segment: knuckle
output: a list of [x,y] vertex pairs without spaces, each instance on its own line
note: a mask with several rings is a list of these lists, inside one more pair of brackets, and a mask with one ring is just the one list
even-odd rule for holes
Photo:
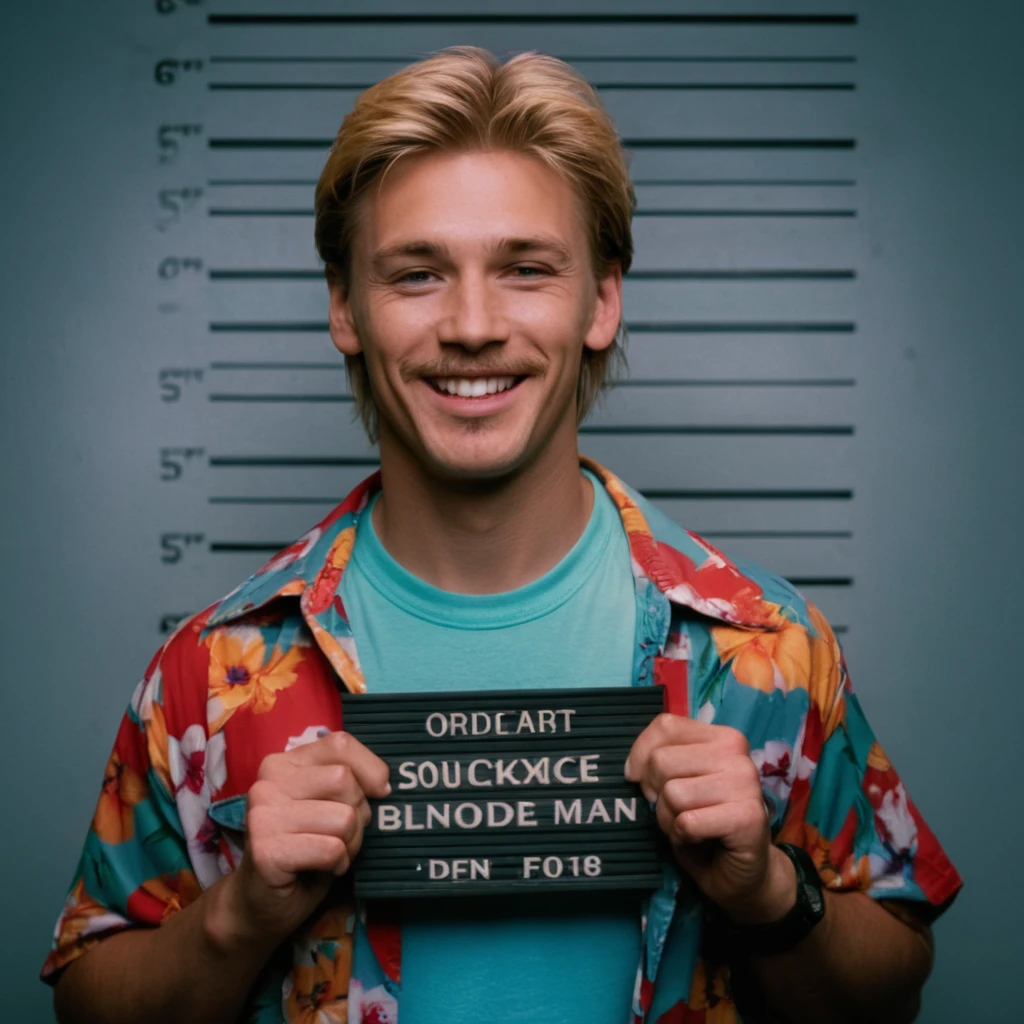
[[345,764],[338,764],[331,766],[332,780],[332,785],[336,792],[340,794],[346,790],[349,786],[354,777],[351,768]]
[[673,715],[672,713],[663,711],[657,715],[652,724],[659,732],[666,733],[670,732],[675,728],[677,716]]
[[678,778],[668,780],[665,784],[662,790],[662,797],[667,805],[678,811],[682,809],[686,804],[687,800],[687,785],[685,779]]
[[357,813],[354,807],[348,804],[341,804],[338,811],[339,823],[339,833],[346,834],[352,831],[358,822]]
[[748,738],[740,731],[731,727],[723,727],[726,731],[723,735],[727,742],[730,748],[738,753],[746,755],[749,754],[750,748]]
[[247,812],[246,823],[247,833],[254,838],[261,837],[273,832],[273,824],[274,816],[270,806],[266,804],[259,804],[254,806],[250,806]]
[[671,766],[671,748],[664,746],[656,747],[651,753],[648,762],[650,768],[656,777],[660,778],[664,778],[668,777]]
[[276,777],[279,773],[285,761],[284,755],[280,753],[272,753],[263,758],[257,773],[257,780],[264,780]]
[[348,733],[339,730],[330,734],[331,746],[332,752],[339,757],[344,757],[348,755],[351,749],[352,742],[352,738]]
[[250,816],[255,808],[259,808],[273,802],[277,794],[277,786],[265,779],[259,779],[250,787],[247,798]]

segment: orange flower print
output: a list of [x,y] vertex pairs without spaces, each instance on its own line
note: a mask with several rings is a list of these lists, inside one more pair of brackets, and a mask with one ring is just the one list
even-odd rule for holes
[[80,951],[92,945],[101,933],[126,926],[128,922],[125,918],[97,902],[86,892],[83,879],[79,879],[67,898],[56,927],[52,949],[44,968],[44,975],[65,965]]
[[201,892],[200,884],[192,870],[183,869],[179,872],[147,879],[129,896],[127,909],[133,920],[141,921],[153,925],[161,923],[177,912],[197,899]]
[[352,954],[352,943],[350,934],[352,907],[340,904],[326,911],[293,940],[294,965],[284,985],[284,1011],[287,1024],[348,1024],[348,995]]
[[721,661],[729,664],[734,676],[739,682],[769,694],[776,688],[787,692],[799,687],[808,690],[811,704],[819,709],[824,725],[824,739],[830,735],[842,719],[844,706],[840,693],[840,675],[838,651],[827,623],[815,607],[808,605],[808,614],[817,636],[813,636],[804,626],[783,616],[777,606],[769,621],[770,631],[758,632],[723,625],[711,627],[710,631]]
[[265,643],[260,630],[250,627],[219,629],[214,633],[210,645],[207,710],[210,733],[216,733],[239,708],[248,707],[254,714],[265,714],[273,708],[279,691],[292,685],[297,679],[295,668],[302,658],[302,648],[292,647],[282,656],[276,646],[267,660]]
[[772,618],[772,631],[757,632],[724,625],[711,627],[712,636],[722,663],[731,662],[730,666],[734,675],[739,682],[770,694],[776,688],[788,690],[797,686],[807,687],[810,674],[811,651],[808,632],[802,626],[778,614]]
[[117,844],[131,839],[134,835],[133,808],[147,797],[147,787],[145,781],[132,767],[122,761],[120,753],[115,748],[108,761],[105,771],[102,789],[93,818],[92,828],[104,843]]

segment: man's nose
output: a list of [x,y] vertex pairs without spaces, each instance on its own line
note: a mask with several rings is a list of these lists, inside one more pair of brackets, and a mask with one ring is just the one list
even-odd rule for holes
[[439,326],[439,340],[443,343],[460,345],[471,350],[476,350],[492,343],[508,340],[508,321],[503,309],[501,297],[484,275],[468,274],[460,276],[450,289],[448,309]]

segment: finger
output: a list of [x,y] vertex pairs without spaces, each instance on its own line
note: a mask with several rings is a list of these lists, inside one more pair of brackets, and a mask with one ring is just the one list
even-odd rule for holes
[[675,815],[687,810],[727,803],[762,799],[762,792],[755,773],[729,771],[687,778],[681,777],[667,779],[658,796]]
[[268,834],[296,834],[303,833],[333,835],[347,841],[354,837],[356,830],[362,827],[360,812],[353,806],[332,801],[309,800],[305,801],[286,801],[264,808],[259,807],[253,808],[249,815],[248,825],[250,834],[256,836]]
[[758,801],[741,801],[683,811],[674,818],[671,828],[671,836],[681,843],[686,844],[700,843],[710,840],[718,840],[729,849],[737,850],[757,847],[762,834],[768,830],[768,821],[763,804]]
[[380,798],[386,797],[390,792],[388,765],[352,735],[338,730],[329,734],[314,742],[298,747],[284,755],[294,765],[318,765],[345,764],[351,768],[364,792],[371,797]]
[[346,764],[326,764],[296,765],[287,761],[279,761],[250,789],[250,803],[257,802],[261,798],[263,789],[268,783],[275,788],[276,793],[295,800],[330,800],[355,805],[364,799],[364,792],[352,768]]
[[307,834],[280,835],[262,843],[251,843],[247,851],[253,866],[259,876],[272,887],[280,887],[289,884],[300,872],[315,871],[343,874],[350,865],[352,856],[343,840],[336,836],[311,833]]
[[747,755],[735,753],[719,744],[703,743],[689,746],[667,746],[654,749],[645,763],[639,780],[643,789],[650,794],[649,799],[655,799],[669,781],[676,778],[693,778],[706,776],[727,775],[738,783],[740,779],[758,784],[758,778],[755,766]]
[[625,775],[632,781],[639,781],[645,765],[655,749],[667,746],[721,743],[733,750],[746,753],[750,748],[742,733],[729,727],[709,724],[669,713],[659,715],[643,730],[634,743],[626,762]]

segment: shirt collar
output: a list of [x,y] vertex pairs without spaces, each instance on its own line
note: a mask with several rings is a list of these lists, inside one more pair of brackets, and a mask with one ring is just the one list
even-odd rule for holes
[[[635,576],[648,579],[671,602],[717,620],[746,628],[777,629],[778,606],[764,599],[761,586],[707,541],[667,520],[640,495],[594,461],[581,456],[581,462],[601,480],[616,505],[629,542]],[[382,484],[379,470],[358,485],[328,516],[291,545],[274,555],[265,565],[217,604],[206,624],[212,628],[262,608],[280,597],[300,597],[302,611],[320,640],[326,631],[335,635],[331,648],[338,648],[337,630],[330,627],[343,623],[342,633],[351,636],[339,594],[340,581],[352,551],[358,515]],[[347,661],[342,650],[332,661]],[[653,530],[649,520],[661,519]]]

